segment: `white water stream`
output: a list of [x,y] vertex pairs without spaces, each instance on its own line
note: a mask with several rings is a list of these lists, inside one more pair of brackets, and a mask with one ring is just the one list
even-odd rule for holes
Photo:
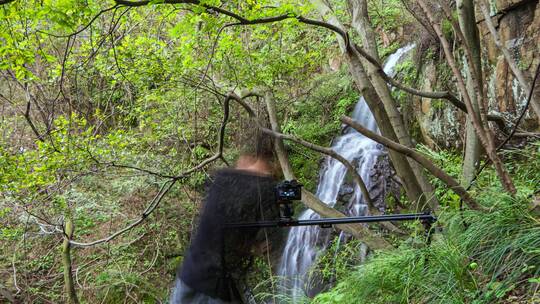
[[[326,247],[325,235],[319,226],[304,226],[290,229],[278,269],[278,275],[282,278],[281,287],[281,293],[289,296],[294,302],[305,295],[306,283],[306,278],[310,267],[315,260],[319,252]],[[332,149],[352,163],[357,163],[356,167],[367,188],[370,189],[370,175],[379,155],[383,152],[378,144],[350,128],[347,132],[335,140]],[[345,166],[335,159],[328,157],[320,173],[320,178],[316,193],[319,199],[330,206],[334,206],[347,172]],[[374,118],[362,96],[356,105],[351,117],[370,130],[379,132]],[[360,188],[356,185],[348,206],[348,216],[361,216],[367,214],[367,207],[363,202]],[[403,55],[412,49],[415,45],[409,45],[399,49],[389,57],[384,66],[384,70],[388,75],[393,76],[395,67]],[[321,217],[309,208],[300,215],[298,219],[316,219]]]

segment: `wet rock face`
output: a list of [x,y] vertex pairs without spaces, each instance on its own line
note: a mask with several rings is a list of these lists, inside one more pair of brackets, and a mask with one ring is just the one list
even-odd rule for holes
[[[395,198],[399,198],[401,189],[401,184],[390,162],[389,156],[384,152],[371,170],[370,175],[370,181],[367,183],[369,186],[368,190],[375,206],[378,209],[382,212],[386,209],[386,205],[385,201],[388,196],[394,196]],[[337,206],[347,206],[345,212],[352,207],[350,205],[354,197],[354,187],[357,187],[352,180],[344,183],[339,190]],[[353,161],[354,166],[358,171],[358,162]]]
[[[530,83],[536,68],[540,62],[540,2],[536,0],[490,0],[492,20],[503,42],[524,74],[526,80]],[[491,114],[499,114],[507,121],[514,121],[521,112],[525,104],[528,92],[524,92],[513,75],[502,53],[495,44],[491,34],[485,24],[481,11],[477,7],[476,11],[484,60],[484,84],[488,98],[488,109]],[[462,146],[464,130],[464,115],[446,102],[417,97],[413,97],[414,111],[415,118],[418,124],[419,134],[425,144],[432,148],[439,147],[454,148]],[[417,66],[422,66],[417,86],[424,91],[430,91],[445,88],[446,84],[435,68],[438,64],[446,65],[444,58],[434,61],[427,61],[423,57]],[[528,131],[535,131],[539,126],[533,111],[528,111],[524,121],[521,126]],[[536,90],[535,99],[540,100],[540,90]],[[493,126],[496,131],[500,133],[498,127]]]
[[[497,0],[495,3],[496,11],[492,19],[505,46],[509,50],[520,69],[524,70],[524,75],[527,81],[531,82],[534,70],[540,61],[540,5],[539,1],[521,0]],[[490,100],[489,108],[493,111],[510,115],[518,115],[524,105],[528,92],[522,91],[500,51],[497,48],[483,20],[479,25],[482,41],[486,48],[486,54],[491,65],[489,69],[487,83]],[[528,117],[528,128],[533,130],[536,120],[532,115]]]
[[[529,73],[535,72],[529,69],[539,61],[540,57],[539,51],[540,33],[540,3],[536,0],[491,0],[491,8],[492,20],[502,40],[506,46],[514,55],[514,59],[521,63],[520,68]],[[477,8],[476,13],[482,42],[491,65],[494,66],[502,56],[500,51],[497,48],[487,27],[484,22],[484,18],[479,9]]]
[[350,201],[354,192],[354,190],[353,186],[349,183],[344,183],[339,190],[338,197],[338,201],[344,204]]
[[387,197],[392,196],[398,199],[400,198],[401,184],[398,180],[397,176],[390,162],[389,156],[386,154],[381,156],[372,170],[371,177],[371,185],[369,192],[375,206],[377,208],[383,213],[386,208],[386,203],[385,201]]
[[[461,116],[454,107],[440,100],[433,100],[429,98],[423,98],[416,96],[414,99],[415,114],[419,130],[424,142],[430,147],[440,146],[449,148],[461,145],[463,139],[459,136],[460,132]],[[435,91],[442,84],[438,84],[437,73],[435,63],[431,60],[423,63],[422,76],[421,75],[420,88],[424,91]]]

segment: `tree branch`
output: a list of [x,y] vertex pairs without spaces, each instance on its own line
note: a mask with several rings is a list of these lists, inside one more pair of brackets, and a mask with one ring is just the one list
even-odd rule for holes
[[30,114],[31,102],[29,99],[27,102],[26,110],[24,114],[24,116],[27,122],[30,126],[32,130],[36,136],[39,141],[44,142],[44,140],[42,136],[39,132],[31,119]]
[[[529,93],[527,101],[520,115],[514,124],[514,126],[508,135],[503,142],[498,145],[497,150],[502,149],[507,142],[514,136],[529,137],[537,137],[540,135],[536,133],[516,133],[517,129],[526,113],[530,104],[533,92],[540,74],[540,64],[538,64],[532,84]],[[490,162],[489,158],[478,170],[474,177],[472,179],[467,188],[467,190],[471,188],[475,181],[479,176],[480,174]]]
[[97,18],[103,14],[116,8],[120,6],[117,3],[116,5],[104,9],[100,11],[85,25],[80,29],[67,35],[58,35],[47,32],[41,31],[42,30],[37,30],[38,32],[57,38],[67,38],[75,36],[79,34],[85,30],[92,25],[95,20],[97,20]]
[[[293,18],[302,23],[326,28],[341,36],[344,42],[346,49],[354,53],[359,54],[376,67],[378,73],[382,76],[385,81],[391,85],[411,94],[433,99],[446,99],[461,110],[466,112],[466,106],[454,95],[447,91],[433,92],[426,92],[405,86],[385,73],[382,66],[374,57],[370,56],[367,52],[357,45],[350,42],[349,34],[344,30],[332,24],[322,21],[307,18],[290,13],[277,16],[255,19],[248,19],[230,11],[220,8],[203,4],[196,0],[166,0],[161,3],[168,4],[191,4],[200,5],[208,9],[231,17],[238,21],[237,23],[228,24],[218,32],[218,38],[220,32],[226,27],[240,25],[253,25],[258,24],[271,23]],[[151,1],[134,1],[114,0],[118,5],[131,6],[143,6],[149,4]],[[208,63],[206,71],[211,64]]]
[[[372,249],[387,248],[391,246],[388,242],[381,237],[375,235],[368,229],[364,226],[357,224],[345,224],[341,225],[337,225],[338,228],[351,234],[365,242]],[[303,188],[302,191],[302,200],[304,204],[314,211],[322,216],[333,217],[344,217],[345,215],[322,202],[317,197],[307,190]],[[275,136],[275,150],[278,156],[285,178],[289,180],[295,179],[294,173],[290,165],[286,151],[283,144],[282,138]],[[270,100],[266,100],[272,127],[275,131],[262,127],[258,118],[247,104],[242,101],[241,106],[242,105],[259,126],[261,130],[266,131],[267,134],[272,135],[279,132],[279,126],[274,106],[273,105]],[[236,101],[241,101],[239,97]]]
[[105,238],[90,242],[87,243],[77,242],[70,239],[68,244],[78,247],[89,247],[110,241],[130,230],[139,225],[157,208],[163,198],[176,182],[178,180],[174,179],[164,183],[159,191],[138,219],[126,227],[120,230]]
[[[69,243],[75,246],[82,247],[88,247],[103,243],[108,242],[139,225],[158,207],[162,199],[178,180],[186,177],[194,172],[203,168],[207,165],[216,160],[222,158],[223,153],[224,137],[227,123],[229,116],[229,105],[232,98],[230,95],[224,100],[224,114],[219,134],[218,152],[213,156],[206,159],[194,167],[178,175],[167,175],[127,165],[119,165],[112,163],[109,164],[116,167],[132,169],[161,177],[171,179],[164,183],[156,196],[152,200],[142,214],[141,217],[126,227],[105,238],[86,243],[83,243],[70,240]],[[91,154],[91,158],[95,159]]]
[[203,168],[218,159],[223,159],[225,163],[227,163],[223,156],[224,139],[225,135],[226,127],[228,121],[229,115],[230,100],[234,99],[230,94],[224,99],[223,109],[224,113],[218,137],[218,151],[212,156],[207,158],[195,166],[179,174],[175,175],[161,173],[151,170],[130,165],[122,164],[118,164],[113,161],[111,162],[101,162],[93,155],[89,149],[86,149],[86,151],[89,155],[91,159],[99,165],[106,165],[118,168],[122,168],[134,170],[142,172],[162,178],[174,180],[178,180],[184,178],[197,171]]
[[342,116],[341,121],[350,126],[365,136],[389,148],[405,155],[413,159],[421,165],[433,175],[442,181],[448,186],[468,204],[469,207],[476,210],[481,210],[482,208],[455,179],[439,168],[428,159],[416,151],[410,148],[395,142],[389,139],[370,131],[347,116]]
[[[382,214],[374,205],[367,188],[361,177],[351,163],[345,158],[330,148],[319,146],[294,136],[281,133],[274,103],[270,93],[265,93],[265,99],[272,129],[272,130],[265,128],[259,124],[260,130],[266,134],[272,136],[275,140],[275,148],[286,179],[294,179],[294,174],[290,165],[286,151],[283,144],[283,139],[289,140],[315,151],[331,157],[337,160],[345,166],[355,182],[359,187],[362,193],[363,198],[371,214],[376,215]],[[404,232],[391,223],[387,222],[383,222],[382,225],[390,231],[398,233],[402,233]]]

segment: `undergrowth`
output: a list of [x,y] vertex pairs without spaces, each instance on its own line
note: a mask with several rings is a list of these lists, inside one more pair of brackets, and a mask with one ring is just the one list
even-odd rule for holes
[[[481,175],[472,191],[479,203],[489,208],[488,213],[469,210],[459,211],[452,196],[443,196],[442,209],[439,215],[438,228],[430,243],[418,247],[418,242],[404,241],[397,249],[373,253],[367,262],[352,269],[347,277],[339,281],[334,288],[315,297],[313,303],[521,303],[540,303],[540,224],[538,207],[533,202],[538,200],[537,188],[540,177],[540,143],[518,152],[507,152],[505,156],[519,192],[515,197],[505,194],[493,171],[486,169]],[[455,168],[455,157],[433,153],[431,157],[435,155],[450,161],[440,163]]]

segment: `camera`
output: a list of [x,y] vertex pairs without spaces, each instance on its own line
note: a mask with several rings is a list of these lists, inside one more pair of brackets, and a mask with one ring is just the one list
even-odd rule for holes
[[286,180],[279,183],[276,187],[276,192],[277,202],[279,206],[280,212],[280,220],[291,220],[294,213],[292,206],[292,201],[297,200],[301,200],[301,189],[302,185],[295,180]]

